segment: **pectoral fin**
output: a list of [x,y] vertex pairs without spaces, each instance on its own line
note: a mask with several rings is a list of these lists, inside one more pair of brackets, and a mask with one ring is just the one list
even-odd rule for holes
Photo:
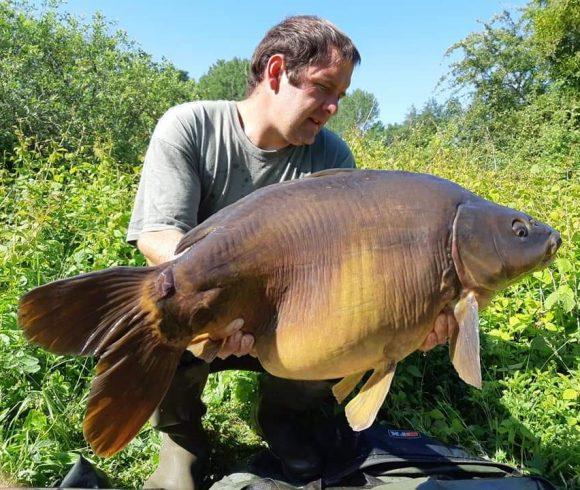
[[389,361],[376,368],[373,373],[359,392],[347,405],[345,409],[345,413],[348,421],[352,429],[356,431],[361,431],[371,426],[375,419],[378,412],[388,393],[395,372],[396,362]]
[[339,404],[343,402],[355,388],[364,375],[365,371],[363,371],[345,377],[337,383],[332,387],[332,391],[336,399]]
[[480,360],[479,325],[478,310],[478,304],[474,294],[469,293],[459,301],[455,307],[454,313],[459,326],[459,330],[455,332],[450,341],[450,356],[453,364],[460,377],[469,384],[480,389],[481,389],[482,383]]

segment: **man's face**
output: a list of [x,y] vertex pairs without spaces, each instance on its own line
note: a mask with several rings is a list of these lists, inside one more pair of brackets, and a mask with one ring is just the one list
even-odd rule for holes
[[354,65],[348,62],[339,61],[335,58],[331,64],[325,66],[317,65],[312,65],[303,70],[298,85],[292,85],[285,70],[281,75],[279,90],[275,98],[275,109],[272,113],[275,119],[274,123],[279,134],[286,143],[298,146],[313,144],[316,136],[324,125],[338,110],[339,101],[349,87]]

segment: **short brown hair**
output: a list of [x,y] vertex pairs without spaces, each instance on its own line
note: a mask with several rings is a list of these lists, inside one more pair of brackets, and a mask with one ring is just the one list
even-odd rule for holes
[[247,94],[250,95],[262,80],[268,60],[275,54],[284,54],[287,74],[291,83],[295,85],[299,85],[302,72],[307,66],[314,64],[331,64],[334,49],[339,55],[341,61],[351,62],[353,66],[359,64],[361,59],[360,54],[349,37],[328,21],[316,16],[301,15],[287,18],[269,30],[257,47],[253,55],[247,85]]

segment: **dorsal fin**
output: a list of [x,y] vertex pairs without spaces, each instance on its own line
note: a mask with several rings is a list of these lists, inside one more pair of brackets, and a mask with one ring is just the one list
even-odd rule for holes
[[181,253],[199,241],[204,238],[217,228],[213,226],[205,226],[201,225],[194,228],[184,235],[178,244],[175,251],[175,256]]
[[334,175],[342,173],[350,173],[359,171],[359,169],[353,168],[330,168],[332,169],[327,169],[311,174],[305,178],[307,178],[323,177],[327,176]]

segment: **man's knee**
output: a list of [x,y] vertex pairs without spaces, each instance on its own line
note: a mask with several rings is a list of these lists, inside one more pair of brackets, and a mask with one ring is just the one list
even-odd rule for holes
[[268,374],[265,374],[260,377],[260,405],[279,405],[289,410],[298,411],[302,411],[319,408],[323,405],[332,403],[334,399],[331,390],[334,381],[301,381],[278,378]]
[[170,386],[165,396],[151,417],[152,426],[166,433],[165,428],[177,425],[199,422],[207,409],[201,400],[201,396],[206,383],[209,371],[209,365],[190,354],[187,350],[182,357]]
[[320,422],[333,414],[334,402],[331,390],[332,382],[293,381],[277,378],[270,375],[262,375],[260,382],[260,398],[257,410],[257,423],[264,438],[268,443],[272,452],[280,459],[284,473],[293,481],[309,481],[319,477],[324,467],[324,452],[317,439],[315,427],[320,427]]
[[186,351],[183,356],[167,393],[151,418],[152,425],[163,434],[158,467],[144,484],[145,488],[187,489],[194,490],[198,487],[209,454],[207,438],[202,426],[201,420],[206,411],[206,406],[200,401],[209,371],[209,366],[204,362],[197,359],[190,353]]

